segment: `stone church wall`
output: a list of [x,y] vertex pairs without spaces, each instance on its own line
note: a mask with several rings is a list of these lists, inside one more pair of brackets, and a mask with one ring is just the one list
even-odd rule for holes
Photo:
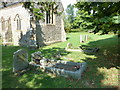
[[[0,32],[2,32],[2,36],[5,32],[6,31],[2,31],[1,18],[2,17],[6,20],[8,20],[8,18],[11,18],[11,23],[12,39],[13,45],[19,45],[19,41],[21,37],[21,31],[23,35],[25,35],[28,29],[29,31],[30,27],[30,15],[27,10],[23,7],[22,8],[22,4],[18,4],[20,3],[17,4],[3,8],[0,8]],[[66,39],[66,34],[64,28],[64,23],[62,17],[63,16],[60,16],[54,15],[54,24],[46,24],[46,22],[41,22],[40,20],[41,31],[40,35],[41,37],[39,38],[42,38],[44,43],[47,44],[60,41],[65,41]],[[19,30],[17,30],[17,24],[16,17],[19,16],[21,23],[21,29]],[[59,7],[59,11],[61,11],[62,7]]]
[[[54,15],[54,23],[52,24],[48,24],[42,23],[41,25],[43,34],[41,35],[44,37],[44,41],[47,45],[47,42],[49,44],[50,43],[62,41],[66,41],[66,34],[64,28],[64,24],[63,20],[62,15]],[[59,4],[58,11],[63,11],[63,8],[61,3],[57,3]]]
[[[18,44],[19,42],[21,31],[22,31],[23,36],[30,27],[30,16],[27,10],[24,10],[26,9],[22,7],[22,4],[18,4],[20,3],[14,5],[6,7],[0,9],[0,19],[3,17],[5,20],[5,21],[9,19],[10,18],[11,19],[11,23],[12,37],[13,41],[12,39],[13,45],[20,45]],[[20,19],[21,23],[21,30],[17,30],[17,21],[15,19],[16,15],[18,15]],[[0,22],[0,29],[2,33],[2,37],[3,35],[5,32],[6,31],[2,31],[2,27],[1,22],[2,24],[1,19]]]

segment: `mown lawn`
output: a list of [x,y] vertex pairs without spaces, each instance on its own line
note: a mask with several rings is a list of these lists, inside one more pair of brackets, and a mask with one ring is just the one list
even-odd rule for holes
[[[118,86],[118,72],[119,68],[118,57],[118,47],[119,45],[117,36],[113,35],[114,34],[105,35],[101,35],[97,34],[97,35],[92,34],[83,32],[79,33],[71,33],[67,34],[67,41],[65,42],[61,42],[46,46],[38,50],[31,50],[27,48],[23,48],[26,49],[28,51],[29,55],[29,62],[30,60],[30,54],[36,51],[41,51],[45,58],[57,59],[55,56],[58,52],[59,53],[63,56],[62,57],[58,59],[64,60],[76,62],[87,62],[88,67],[86,71],[83,75],[83,77],[79,80],[74,80],[70,78],[66,78],[52,75],[53,74],[49,74],[41,72],[39,69],[35,69],[34,67],[29,67],[32,69],[31,70],[21,76],[17,76],[13,75],[12,70],[13,57],[13,53],[23,47],[13,46],[2,47],[2,87],[5,88],[110,88],[114,87],[117,88]],[[99,47],[100,49],[101,50],[97,53],[92,53],[92,54],[80,52],[68,52],[64,49],[66,46],[68,42],[72,43],[74,47],[82,46]],[[80,43],[79,40],[79,35],[83,35],[85,34],[89,35],[89,39],[88,41],[84,43]]]

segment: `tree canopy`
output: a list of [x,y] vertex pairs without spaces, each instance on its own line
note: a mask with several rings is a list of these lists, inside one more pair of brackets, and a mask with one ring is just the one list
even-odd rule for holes
[[66,12],[68,21],[71,23],[73,23],[74,19],[74,6],[70,4],[67,6]]
[[44,12],[46,12],[52,10],[52,13],[59,15],[63,12],[61,12],[57,11],[59,5],[57,4],[55,3],[57,2],[48,2],[50,1],[46,2],[48,1],[44,2],[40,2],[37,1],[33,2],[23,2],[23,7],[24,7],[30,11],[32,15],[34,15],[36,19],[37,20],[44,19]]
[[[75,4],[75,7],[78,9],[79,13],[84,12],[86,12],[79,15],[81,18],[81,24],[80,26],[85,29],[93,29],[94,33],[96,33],[100,31],[102,31],[102,34],[107,34],[107,33],[112,31],[113,32],[116,34],[116,33],[119,34],[120,34],[120,2],[77,2],[77,4]],[[83,17],[85,13],[86,13],[85,17]],[[80,16],[81,15],[83,16]]]
[[65,12],[67,13],[64,13],[64,27],[66,32],[72,31],[71,30],[71,28],[74,28],[73,21],[74,23],[74,5],[69,4],[66,9]]

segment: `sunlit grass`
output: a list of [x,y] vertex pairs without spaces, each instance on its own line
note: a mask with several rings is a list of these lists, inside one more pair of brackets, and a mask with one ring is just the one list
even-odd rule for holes
[[[36,51],[41,51],[44,57],[45,56],[47,58],[52,58],[57,52],[61,52],[62,57],[60,59],[68,61],[79,62],[87,62],[88,67],[81,80],[74,80],[70,78],[66,78],[58,76],[53,76],[55,75],[45,73],[38,69],[37,70],[33,67],[31,67],[31,70],[21,76],[14,76],[12,72],[13,54],[13,53],[19,49],[23,48],[22,47],[14,46],[1,47],[3,48],[2,53],[2,64],[3,80],[2,84],[3,88],[69,88],[96,88],[113,87],[117,87],[118,85],[118,65],[117,61],[118,47],[118,37],[112,34],[108,35],[102,35],[102,36],[98,34],[96,35],[84,32],[80,32],[78,33],[68,33],[67,38],[69,39],[66,41],[53,44],[44,47],[38,50],[31,50],[27,48],[25,48],[29,54],[29,62],[31,53],[35,52]],[[90,53],[76,52],[66,52],[64,49],[69,42],[73,44],[73,46],[77,48],[79,46],[86,45],[92,47],[99,47],[100,49],[101,50],[97,53],[89,54]],[[89,37],[88,41],[84,43],[80,43],[79,39],[80,37],[80,35],[89,35]]]

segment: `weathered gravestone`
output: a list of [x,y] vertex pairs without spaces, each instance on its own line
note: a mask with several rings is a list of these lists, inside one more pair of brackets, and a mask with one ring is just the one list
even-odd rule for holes
[[13,59],[14,60],[13,63],[13,71],[14,73],[18,72],[27,68],[29,63],[28,62],[28,54],[25,50],[21,49],[17,50],[19,51],[14,52]]
[[35,33],[33,30],[30,30],[25,33],[27,34],[22,35],[22,34],[21,32],[21,37],[19,41],[19,45],[22,46],[26,46],[31,48],[32,49],[36,49],[37,45],[36,46]]
[[80,36],[80,43],[84,42],[83,41],[83,38],[81,34]]
[[73,46],[72,43],[68,43],[66,49],[70,49],[74,47]]
[[80,43],[85,43],[83,42],[88,41],[88,35],[80,35]]
[[73,47],[74,46],[70,43],[68,43],[66,48],[64,49],[67,51],[73,51],[82,52],[83,50],[82,49]]

